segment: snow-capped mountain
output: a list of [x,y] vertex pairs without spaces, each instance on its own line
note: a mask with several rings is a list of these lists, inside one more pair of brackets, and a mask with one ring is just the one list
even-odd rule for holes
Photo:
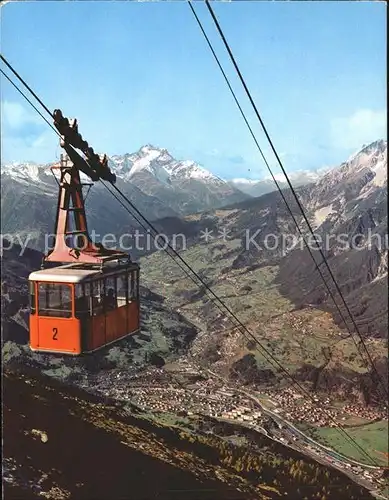
[[30,181],[40,181],[41,167],[35,163],[20,163],[16,162],[14,163],[2,165],[2,175],[8,175],[12,178],[18,181],[23,183],[27,183]]
[[185,214],[213,208],[241,201],[249,197],[224,180],[211,173],[194,161],[186,160],[177,160],[165,149],[161,149],[148,144],[134,154],[117,155],[110,157],[110,167],[123,182],[130,182],[148,195],[154,196],[165,202],[178,213]]
[[224,186],[225,181],[219,178],[193,161],[188,160],[182,161],[175,160],[166,149],[160,149],[150,145],[145,145],[137,153],[127,154],[121,156],[117,155],[111,157],[111,167],[115,172],[117,176],[125,180],[129,180],[141,172],[149,172],[157,179],[162,182],[170,184],[172,180],[183,179],[195,179],[201,181],[211,181]]
[[47,177],[53,178],[50,169],[50,165],[42,165],[32,162],[13,162],[15,163],[1,164],[1,176],[8,176],[14,180],[22,184],[29,185],[32,183],[50,182]]
[[377,187],[384,187],[387,183],[387,141],[380,140],[374,142],[368,146],[364,146],[360,151],[354,154],[336,170],[327,174],[323,179],[323,184],[327,185],[329,189],[334,187],[336,193],[345,188],[345,184],[348,186],[353,183],[363,184],[359,197],[365,197]]
[[[147,144],[139,149],[136,153],[112,156],[109,160],[110,168],[116,173],[117,177],[127,182],[137,174],[144,172],[150,172],[157,180],[171,185],[171,180],[187,180],[192,179],[207,182],[211,181],[219,185],[225,185],[226,181],[218,177],[207,170],[194,161],[190,160],[179,161],[174,159],[166,149],[160,149]],[[52,163],[44,165],[33,162],[15,162],[1,165],[1,174],[9,176],[15,180],[22,183],[39,182],[43,181],[45,175],[52,176],[50,168]]]
[[386,191],[387,181],[387,141],[380,140],[365,146],[358,152],[354,154],[338,168],[332,170],[325,174],[309,191],[307,195],[307,206],[326,216],[337,214],[345,219],[354,215],[355,209],[361,205],[366,207],[378,199],[380,200]]
[[[387,317],[381,315],[387,306],[388,294],[388,239],[387,180],[387,141],[379,140],[363,148],[338,167],[325,174],[316,184],[299,188],[300,198],[312,222],[315,232],[319,235],[332,272],[340,284],[350,309],[361,326],[362,331],[369,328],[372,335],[387,335]],[[288,287],[287,283],[304,283],[299,290],[296,288],[293,294],[301,294],[301,289],[314,291],[313,295],[322,303],[326,302],[329,308],[333,307],[319,275],[315,271],[315,266],[305,250],[296,250],[283,263],[280,280]],[[327,276],[326,268],[322,266],[323,272]],[[318,254],[316,262],[322,262]],[[340,321],[337,311],[334,316]],[[364,317],[367,321],[360,321]]]
[[231,185],[250,196],[257,197],[270,192],[274,191],[276,188],[275,184],[270,180],[257,180],[242,178],[235,178],[230,181]]
[[[191,213],[208,210],[241,202],[259,194],[276,190],[273,181],[269,179],[259,181],[236,179],[234,184],[221,179],[193,161],[176,159],[166,150],[147,145],[134,153],[110,157],[110,166],[117,176],[118,187],[137,204],[138,208],[151,220],[172,216],[181,216]],[[300,171],[291,174],[292,183],[298,188],[306,208],[310,211],[314,225],[318,227],[325,222],[331,225],[355,216],[357,210],[366,209],[383,198],[387,179],[387,141],[379,140],[365,147],[342,164],[326,173]],[[1,167],[2,218],[3,232],[21,232],[33,229],[38,232],[50,230],[55,214],[57,186],[49,165],[40,165],[29,162],[6,164]],[[127,224],[126,213],[122,213],[116,202],[99,182],[92,189],[87,202],[93,223],[91,227],[102,229],[113,225],[119,229]],[[282,177],[276,177],[282,186]],[[310,187],[300,186],[308,182]]]
[[[177,160],[165,149],[158,148],[149,144],[140,148],[137,152],[111,156],[109,160],[109,165],[119,179],[125,183],[131,182],[146,194],[161,197],[162,202],[164,197],[178,196],[176,202],[172,200],[174,204],[174,210],[181,214],[236,202],[252,196],[257,197],[277,189],[271,177],[266,177],[261,180],[255,180],[239,178],[228,181],[222,179],[191,160]],[[8,175],[14,180],[22,184],[38,183],[51,184],[52,178],[50,165],[39,165],[35,163],[13,163],[2,166],[2,175]],[[290,173],[290,179],[295,187],[315,182],[324,175],[327,170],[322,169],[317,171],[298,171]],[[283,188],[287,187],[286,178],[281,174],[275,174],[279,185]],[[197,204],[193,199],[197,196],[201,198]],[[185,200],[180,197],[185,194]]]
[[[151,196],[170,209],[171,214],[184,214],[209,209],[245,200],[248,196],[191,160],[178,161],[165,149],[160,149],[149,144],[142,147],[135,153],[112,156],[109,160],[109,164],[112,170],[116,174],[118,181],[124,190],[132,190],[135,186],[146,196]],[[41,192],[45,192],[49,195],[53,194],[56,190],[55,180],[50,169],[51,164],[44,165],[28,162],[23,163],[14,163],[2,165],[1,174],[5,181],[14,182],[21,186],[28,186]],[[167,210],[161,210],[166,216]]]
[[116,155],[111,157],[111,167],[117,176],[125,180],[131,180],[135,175],[146,172],[151,174],[159,181],[170,185],[176,181],[191,180],[196,180],[200,182],[211,182],[217,185],[224,186],[226,182],[205,169],[195,162],[190,160],[179,161],[174,159],[166,149],[160,149],[150,145],[145,145],[136,153],[120,156]]
[[[268,176],[263,179],[259,180],[241,178],[237,178],[230,181],[230,184],[234,186],[243,192],[250,196],[257,197],[276,190],[277,188],[271,176]],[[288,176],[293,186],[297,187],[318,181],[324,174],[330,170],[330,168],[324,168],[315,171],[303,170],[288,173]],[[275,177],[279,185],[283,189],[288,187],[288,186],[285,176],[282,174],[275,174]]]
[[110,166],[117,176],[127,181],[131,179],[135,175],[143,171],[151,173],[154,176],[160,181],[169,183],[169,175],[164,166],[174,160],[167,151],[158,149],[150,145],[145,145],[137,153],[121,155],[115,155],[110,158]]

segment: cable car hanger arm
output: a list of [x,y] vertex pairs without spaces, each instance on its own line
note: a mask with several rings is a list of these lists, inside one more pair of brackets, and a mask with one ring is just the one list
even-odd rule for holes
[[[101,159],[82,137],[78,130],[77,119],[70,120],[63,116],[61,110],[55,109],[53,115],[54,125],[61,139],[60,145],[66,152],[66,158],[62,154],[60,163],[50,168],[60,171],[60,177],[57,208],[57,213],[55,221],[55,242],[54,247],[46,256],[44,260],[54,262],[76,262],[86,264],[103,264],[104,261],[129,258],[128,254],[116,249],[109,249],[91,239],[88,231],[84,197],[82,191],[82,182],[80,176],[81,171],[93,181],[107,181],[114,185],[116,181],[116,176],[108,166],[108,160],[105,154]],[[85,157],[81,156],[77,149],[81,151]],[[81,242],[81,246],[76,242]]]
[[[70,120],[62,115],[61,109],[56,109],[53,113],[54,125],[58,131],[61,137],[61,145],[65,150],[69,157],[76,167],[94,181],[101,180],[105,180],[113,184],[116,182],[116,175],[110,169],[108,165],[108,159],[105,153],[102,158],[89,146],[88,142],[84,140],[78,130],[78,124],[77,119]],[[75,149],[79,149],[85,156],[84,159]]]

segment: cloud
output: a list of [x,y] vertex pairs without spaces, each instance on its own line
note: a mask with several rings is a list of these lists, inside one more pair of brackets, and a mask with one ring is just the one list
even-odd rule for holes
[[28,161],[40,163],[46,163],[51,161],[55,158],[56,148],[58,144],[57,136],[48,128],[38,135],[17,136],[3,135],[2,138],[2,161],[5,163],[9,162]]
[[9,101],[4,101],[2,104],[2,120],[4,120],[4,126],[9,128],[13,130],[18,130],[23,128],[27,125],[36,124],[40,124],[41,118],[33,112],[29,112],[24,106],[17,102]]
[[369,143],[386,136],[387,124],[387,114],[385,109],[376,111],[369,109],[359,109],[349,117],[337,118],[331,121],[331,140],[333,145],[338,148],[345,150],[358,149],[364,144]]
[[1,122],[2,128],[2,161],[6,162],[21,161],[34,161],[40,163],[45,163],[52,160],[55,153],[58,140],[53,132],[47,126],[36,112],[15,101],[10,101],[4,100],[2,104]]
[[231,181],[237,184],[255,184],[261,181],[259,180],[261,179],[257,179],[239,178],[233,178],[235,179],[231,179]]

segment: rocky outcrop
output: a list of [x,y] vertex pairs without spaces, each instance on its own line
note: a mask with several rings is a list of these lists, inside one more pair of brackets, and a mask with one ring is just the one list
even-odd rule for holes
[[275,376],[273,372],[269,369],[262,369],[258,368],[256,360],[254,354],[247,354],[234,363],[231,368],[231,374],[232,378],[236,379],[246,384],[258,384],[265,385],[275,380]]
[[[308,364],[304,364],[294,375],[298,380],[311,383],[312,391],[317,392],[322,392],[326,394],[336,394],[338,398],[349,402],[352,401],[357,402],[366,406],[380,404],[385,396],[382,387],[377,379],[375,372],[371,369],[364,373],[360,373],[347,369],[343,366],[336,363],[329,363],[319,367]],[[380,378],[381,383],[385,384],[386,390],[388,389],[388,358],[382,357],[383,358],[373,360]]]

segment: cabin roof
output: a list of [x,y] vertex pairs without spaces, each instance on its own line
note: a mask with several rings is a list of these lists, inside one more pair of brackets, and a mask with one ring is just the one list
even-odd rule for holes
[[89,279],[111,275],[115,272],[136,269],[140,267],[136,264],[133,263],[128,266],[108,266],[102,269],[100,267],[94,268],[80,268],[80,264],[69,264],[48,269],[44,269],[32,272],[29,276],[30,281],[50,282],[69,283],[78,283]]

